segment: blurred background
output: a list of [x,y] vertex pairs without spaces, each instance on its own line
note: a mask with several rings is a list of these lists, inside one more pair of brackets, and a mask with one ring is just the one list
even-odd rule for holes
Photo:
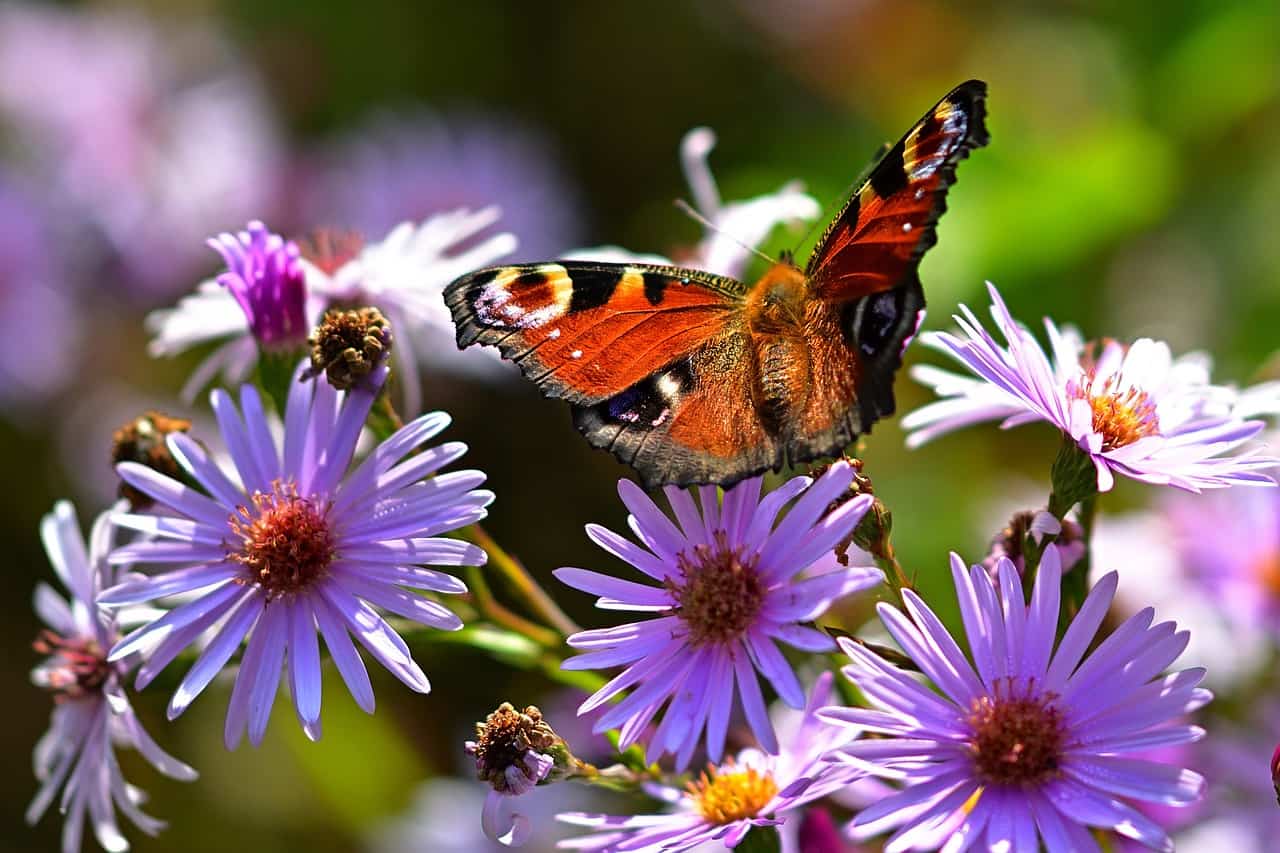
[[[922,275],[931,308],[927,328],[946,328],[959,301],[985,312],[984,279],[993,280],[1026,322],[1047,314],[1096,336],[1150,336],[1215,355],[1215,378],[1245,384],[1280,376],[1275,353],[1280,308],[1280,9],[1274,0],[1009,4],[920,0],[709,0],[647,4],[237,0],[0,5],[0,468],[9,487],[0,492],[7,570],[0,575],[0,676],[12,704],[0,740],[10,771],[0,777],[0,847],[54,850],[61,822],[54,814],[29,830],[20,816],[35,789],[28,753],[48,722],[49,698],[27,682],[37,624],[29,604],[35,580],[52,576],[37,537],[38,520],[60,496],[75,499],[84,524],[114,496],[108,457],[112,430],[148,406],[190,416],[176,394],[203,353],[151,360],[142,320],[219,269],[203,239],[257,217],[290,237],[331,225],[378,239],[395,223],[465,206],[501,205],[523,261],[605,243],[670,255],[700,239],[700,228],[671,204],[688,193],[676,153],[683,133],[704,124],[720,138],[711,160],[725,200],[758,196],[795,179],[831,210],[880,145],[897,137],[951,86],[974,76],[988,81],[991,145],[964,164]],[[125,753],[126,776],[152,794],[149,811],[172,824],[157,841],[128,830],[137,850],[478,850],[480,786],[469,780],[460,743],[498,701],[539,702],[566,729],[576,700],[463,649],[434,645],[418,653],[436,691],[419,697],[374,669],[378,714],[367,718],[335,683],[329,687],[322,742],[306,744],[284,702],[263,748],[225,752],[220,735],[228,688],[218,684],[175,724],[164,724],[162,690],[133,699],[153,736],[203,774],[195,785],[172,784]],[[426,407],[445,409],[498,496],[488,528],[542,578],[561,564],[617,569],[581,532],[585,522],[624,525],[615,481],[629,472],[578,438],[564,405],[544,401],[512,371],[433,369],[429,347],[450,341],[421,342]],[[897,423],[882,423],[859,448],[878,492],[894,512],[897,549],[924,589],[947,593],[947,550],[978,560],[1010,508],[1043,500],[1056,437],[1049,429],[975,429],[907,453]],[[780,228],[764,249],[806,252],[815,237]],[[555,590],[583,625],[603,624],[585,595]],[[1151,492],[1121,485],[1105,509],[1135,509]],[[897,383],[901,413],[927,400],[903,373]],[[583,807],[568,794],[548,807]],[[914,346],[908,361],[939,359]]]

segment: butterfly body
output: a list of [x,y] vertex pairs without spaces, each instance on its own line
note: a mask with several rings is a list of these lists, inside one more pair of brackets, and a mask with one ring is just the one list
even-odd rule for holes
[[934,228],[959,159],[986,141],[982,102],[986,86],[973,80],[950,93],[882,158],[829,227],[803,270],[786,255],[751,285],[695,269],[652,265],[564,261],[491,268],[466,275],[446,287],[445,299],[455,321],[459,347],[477,343],[495,346],[547,395],[571,403],[575,424],[593,446],[607,449],[639,471],[646,485],[708,483],[727,485],[759,472],[838,453],[876,420],[893,412],[892,378],[923,313],[924,297],[915,267],[934,240]]

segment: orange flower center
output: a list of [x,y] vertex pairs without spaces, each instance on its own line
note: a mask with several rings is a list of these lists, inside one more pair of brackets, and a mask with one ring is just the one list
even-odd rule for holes
[[228,558],[244,565],[270,598],[296,592],[306,587],[323,575],[334,555],[332,536],[325,517],[312,500],[299,497],[295,483],[282,484],[276,481],[270,494],[255,492],[251,498],[252,508],[241,506],[230,519],[230,526],[240,541],[228,549]]
[[1087,369],[1077,386],[1076,394],[1089,403],[1092,411],[1092,429],[1103,437],[1102,450],[1113,450],[1133,443],[1142,438],[1159,433],[1160,425],[1155,404],[1146,391],[1132,387],[1119,388],[1114,375],[1100,383],[1096,381],[1092,369]]
[[694,548],[691,555],[682,552],[677,563],[683,581],[667,580],[665,584],[677,602],[676,613],[688,627],[690,643],[695,647],[710,643],[724,643],[738,638],[752,625],[763,604],[765,587],[756,569],[755,557],[744,560],[738,552],[729,548],[724,532],[716,535],[716,546],[699,545]]
[[758,771],[754,768],[738,768],[730,758],[722,769],[711,765],[700,775],[699,779],[688,784],[686,790],[705,819],[714,824],[722,825],[756,816],[777,793],[778,787],[770,773]]

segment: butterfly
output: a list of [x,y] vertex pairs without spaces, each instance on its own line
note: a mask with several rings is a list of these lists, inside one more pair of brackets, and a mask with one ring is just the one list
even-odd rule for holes
[[879,419],[894,412],[893,377],[923,316],[924,296],[916,269],[922,256],[936,241],[935,230],[959,161],[989,141],[984,123],[986,84],[975,80],[956,86],[880,158],[825,231],[803,270],[785,254],[751,286],[724,276],[673,266],[562,261],[493,267],[461,276],[444,289],[460,348],[477,343],[495,346],[549,397],[569,401],[575,425],[593,447],[606,449],[636,470],[646,486],[708,484],[727,486],[758,473],[837,454]]

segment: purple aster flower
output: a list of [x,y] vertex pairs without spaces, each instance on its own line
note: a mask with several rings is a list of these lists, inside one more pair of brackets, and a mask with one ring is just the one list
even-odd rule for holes
[[874,708],[827,708],[823,717],[882,737],[861,739],[841,748],[839,757],[874,774],[901,782],[903,789],[860,812],[853,822],[857,838],[897,829],[884,848],[889,853],[914,848],[1035,850],[1042,839],[1048,850],[1100,850],[1087,827],[1107,828],[1155,849],[1173,850],[1165,830],[1125,800],[1183,805],[1200,798],[1205,780],[1195,772],[1134,757],[1135,753],[1200,739],[1204,730],[1176,719],[1204,705],[1212,696],[1198,685],[1205,671],[1193,668],[1161,676],[1185,648],[1188,637],[1170,622],[1153,625],[1150,607],[1127,620],[1089,653],[1116,590],[1115,572],[1095,584],[1055,649],[1060,603],[1061,559],[1053,546],[1046,548],[1028,606],[1017,571],[1007,559],[999,563],[997,584],[980,565],[966,571],[958,556],[952,555],[952,572],[973,664],[930,608],[911,590],[903,591],[907,614],[883,603],[878,610],[887,629],[939,692],[935,692],[855,643],[840,641],[853,663],[844,670]]
[[115,747],[133,747],[159,772],[184,782],[196,779],[196,771],[164,752],[142,727],[120,682],[140,662],[137,654],[109,663],[105,653],[119,637],[122,620],[139,616],[135,611],[114,614],[99,607],[98,595],[111,582],[114,572],[106,560],[112,539],[108,513],[96,520],[87,548],[72,504],[62,501],[42,521],[41,532],[48,558],[71,597],[67,600],[43,581],[36,587],[35,610],[47,626],[34,645],[47,658],[32,672],[33,683],[53,693],[55,704],[49,730],[37,743],[34,755],[35,774],[42,786],[25,814],[29,825],[38,821],[62,790],[61,810],[64,814],[63,853],[79,852],[86,818],[100,845],[111,852],[129,849],[116,823],[115,808],[146,834],[156,835],[165,825],[140,810],[146,795],[125,780],[115,754]]
[[1109,340],[1094,348],[1084,347],[1074,333],[1061,333],[1052,322],[1045,321],[1054,357],[1052,361],[1032,336],[1014,320],[994,286],[987,285],[993,302],[992,314],[1008,345],[1002,347],[986,332],[971,311],[961,305],[962,317],[955,317],[968,340],[938,331],[925,336],[924,343],[953,357],[977,376],[977,380],[926,367],[913,374],[945,398],[907,415],[902,426],[913,431],[908,445],[917,446],[936,436],[973,423],[1003,419],[1003,428],[1040,420],[1053,424],[1093,458],[1100,492],[1111,490],[1116,473],[1149,483],[1170,485],[1191,491],[1238,485],[1275,485],[1264,472],[1280,461],[1248,452],[1227,455],[1261,431],[1263,422],[1240,419],[1231,409],[1238,392],[1210,384],[1203,358],[1196,356],[1174,361],[1166,344],[1142,338],[1129,347]]
[[715,133],[705,126],[688,131],[681,142],[680,156],[696,213],[710,224],[703,239],[692,250],[680,253],[675,261],[660,255],[634,253],[616,246],[574,250],[567,255],[574,259],[626,263],[678,264],[741,279],[753,255],[751,250],[763,243],[778,225],[817,219],[823,210],[817,201],[803,192],[798,182],[788,183],[774,193],[738,202],[722,203],[717,185],[709,165],[709,155],[716,143]]
[[1207,800],[1198,824],[1183,829],[1179,836],[1179,850],[1204,851],[1230,850],[1234,853],[1268,853],[1274,849],[1280,830],[1280,816],[1274,772],[1276,757],[1276,742],[1280,737],[1280,705],[1273,696],[1249,703],[1246,718],[1240,721],[1214,720],[1213,735],[1200,746],[1198,757],[1210,782]]
[[[786,703],[799,708],[805,701],[801,684],[775,642],[813,653],[835,648],[829,636],[805,624],[821,616],[838,598],[876,585],[883,580],[878,569],[838,564],[835,555],[874,500],[866,494],[828,508],[846,495],[854,474],[852,466],[839,461],[817,480],[799,476],[760,499],[762,477],[751,478],[725,491],[722,504],[714,487],[699,487],[701,514],[689,492],[670,486],[665,490],[679,525],[672,522],[633,482],[619,481],[619,495],[631,513],[629,523],[642,546],[596,524],[586,527],[590,539],[639,571],[652,583],[638,583],[579,568],[559,568],[554,574],[565,584],[599,596],[598,608],[656,613],[658,618],[574,634],[567,643],[583,653],[564,662],[566,669],[626,668],[580,706],[579,714],[589,713],[632,687],[634,692],[599,716],[594,731],[620,727],[620,748],[636,743],[664,704],[668,710],[647,744],[649,761],[666,752],[675,753],[678,767],[686,767],[706,728],[706,749],[712,761],[720,760],[736,689],[749,724],[765,751],[777,753],[777,744],[757,678],[762,673]],[[778,513],[794,498],[795,502],[779,524]]]
[[269,231],[263,223],[255,220],[249,223],[246,230],[237,234],[223,233],[206,244],[220,254],[228,269],[215,280],[229,291],[246,316],[251,334],[263,349],[285,351],[303,347],[311,328],[306,313],[307,290],[297,245]]
[[425,565],[480,565],[485,559],[480,548],[438,535],[482,519],[493,494],[475,489],[485,478],[478,470],[431,475],[466,452],[465,444],[450,443],[409,455],[449,424],[448,416],[436,412],[413,420],[371,451],[353,471],[347,472],[365,419],[386,375],[386,367],[374,371],[368,383],[340,393],[324,382],[300,382],[305,363],[296,371],[286,407],[282,448],[275,440],[256,389],[242,387],[239,412],[227,393],[216,389],[210,398],[236,473],[224,472],[197,442],[181,432],[168,436],[172,455],[207,495],[136,463],[120,463],[118,474],[173,515],[117,514],[114,523],[150,536],[112,551],[111,562],[181,565],[152,576],[134,576],[103,594],[104,603],[124,606],[191,592],[191,599],[122,639],[108,658],[117,661],[152,643],[158,644],[137,678],[140,689],[206,630],[215,625],[214,636],[177,687],[167,710],[171,719],[182,713],[248,637],[226,718],[225,742],[234,749],[246,729],[256,746],[263,738],[286,656],[290,694],[303,729],[313,740],[320,735],[321,677],[317,627],[357,705],[371,713],[375,702],[366,669],[348,634],[411,689],[425,693],[430,685],[402,639],[378,609],[439,629],[458,630],[462,621],[439,602],[407,590],[453,593],[466,591],[462,581]]
[[561,847],[593,851],[686,851],[718,841],[724,848],[735,848],[753,828],[783,826],[801,807],[843,788],[863,773],[859,769],[825,760],[826,754],[852,737],[852,732],[823,723],[817,716],[817,710],[832,699],[832,674],[824,673],[815,684],[800,720],[784,732],[781,750],[771,755],[757,749],[747,749],[718,766],[712,765],[684,790],[652,785],[649,793],[675,807],[667,814],[628,816],[576,813],[560,814],[559,820],[597,830],[594,834],[562,842]]
[[582,238],[576,194],[546,139],[507,116],[460,115],[438,116],[419,111],[406,114],[382,114],[328,146],[313,159],[305,187],[304,219],[317,224],[332,224],[333,211],[341,211],[344,225],[366,234],[383,234],[405,221],[419,221],[446,210],[501,208],[503,227],[519,238],[519,260],[535,261],[560,256]]

